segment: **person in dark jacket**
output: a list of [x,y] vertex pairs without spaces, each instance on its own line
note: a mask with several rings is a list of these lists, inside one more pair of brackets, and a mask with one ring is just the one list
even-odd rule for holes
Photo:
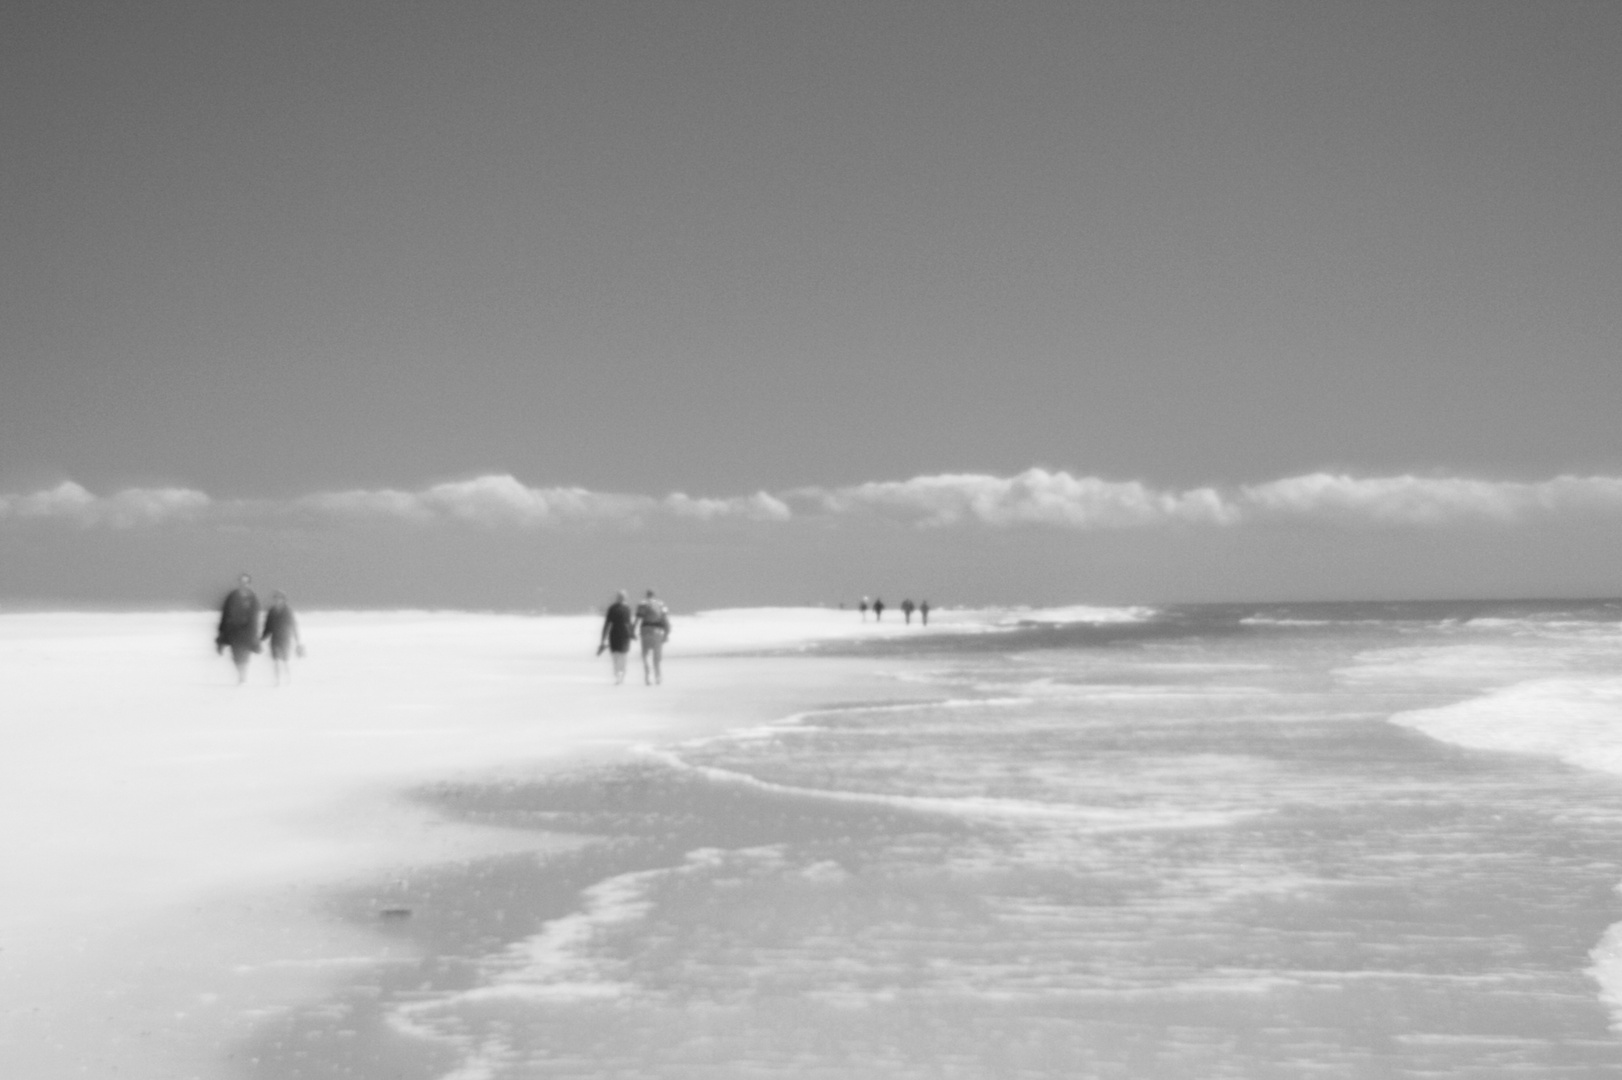
[[634,636],[633,625],[633,614],[627,602],[627,592],[619,590],[616,599],[606,610],[598,652],[599,656],[605,649],[611,652],[615,685],[621,684],[624,680],[630,643]]
[[271,603],[266,611],[260,641],[269,640],[276,685],[280,685],[284,677],[290,682],[290,658],[295,652],[300,658],[305,654],[294,615],[283,592],[277,591],[272,594]]
[[238,674],[239,684],[246,682],[248,663],[251,655],[259,651],[260,632],[259,627],[260,605],[257,597],[250,587],[251,575],[244,573],[239,576],[237,587],[229,593],[223,602],[215,644],[217,653],[222,653],[229,647]]

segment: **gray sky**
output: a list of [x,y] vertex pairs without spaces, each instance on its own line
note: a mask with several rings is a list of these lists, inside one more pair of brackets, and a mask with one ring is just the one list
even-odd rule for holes
[[[537,592],[573,604],[640,574],[703,603],[828,599],[894,587],[990,600],[1622,591],[1608,560],[1622,517],[1600,494],[1516,502],[1435,516],[1251,506],[1243,488],[1313,475],[1518,483],[1622,475],[1622,7],[1613,3],[335,3],[15,3],[0,18],[0,500],[0,597],[155,601],[208,593],[241,562],[280,568],[292,592],[351,602],[530,603]],[[1030,470],[1141,485],[1168,498],[1208,487],[1239,510],[1221,522],[1004,513],[829,509],[861,484],[963,474],[1007,481]],[[416,493],[481,477],[660,501],[672,492],[735,500],[766,491],[790,520],[736,514],[494,515],[450,509],[368,518],[285,509],[336,492]],[[209,502],[131,518],[99,504],[22,502],[67,481],[106,501],[129,489],[191,491]]]

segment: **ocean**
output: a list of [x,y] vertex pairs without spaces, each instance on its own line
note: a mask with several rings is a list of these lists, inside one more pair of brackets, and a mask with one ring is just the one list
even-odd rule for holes
[[471,1080],[543,1077],[734,1078],[1162,1078],[1617,1077],[1622,1059],[1622,601],[1243,605],[1018,612],[928,635],[820,644],[807,653],[870,658],[907,691],[900,699],[850,700],[742,729],[526,778],[430,785],[419,797],[453,819],[567,833],[582,839],[567,849],[474,859],[345,893],[336,906],[411,946],[321,1003],[269,1019],[238,1060],[254,1080],[375,1075]]

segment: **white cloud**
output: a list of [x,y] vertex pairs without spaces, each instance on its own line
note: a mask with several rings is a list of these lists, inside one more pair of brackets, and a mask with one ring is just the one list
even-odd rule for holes
[[979,474],[948,474],[916,477],[907,481],[876,482],[835,489],[809,488],[790,493],[836,515],[865,510],[896,514],[927,526],[946,527],[967,521],[1002,527],[1033,524],[1083,529],[1134,527],[1179,521],[1226,525],[1236,519],[1236,511],[1215,491],[1206,487],[1182,492],[1157,491],[1137,481],[1112,481],[1034,468],[1008,478]]
[[1349,526],[1435,527],[1471,523],[1508,524],[1536,517],[1553,518],[1622,512],[1622,478],[1563,476],[1537,482],[1411,476],[1356,477],[1343,474],[1313,473],[1223,491],[1209,487],[1180,490],[1155,489],[1137,481],[1118,481],[1033,469],[1008,478],[977,474],[945,474],[831,489],[807,488],[790,494],[830,514],[879,513],[933,528],[972,522],[994,527],[1041,525],[1080,530],[1149,527],[1178,523],[1230,526],[1251,522],[1291,520]]
[[1409,475],[1371,478],[1315,473],[1242,488],[1240,501],[1247,517],[1279,517],[1349,523],[1432,526],[1474,521],[1507,523],[1536,515],[1557,515],[1570,512],[1622,511],[1622,478],[1563,476],[1540,482],[1493,481],[1448,477],[1417,477]]
[[1080,531],[1185,525],[1215,527],[1283,521],[1317,522],[1335,526],[1440,527],[1466,523],[1508,525],[1525,520],[1622,514],[1622,478],[1563,476],[1536,482],[1400,475],[1375,478],[1319,472],[1234,488],[1157,489],[1138,481],[1118,481],[1035,468],[1016,475],[941,474],[839,487],[812,487],[731,497],[696,497],[679,492],[661,496],[598,492],[578,487],[529,487],[506,473],[443,483],[417,490],[365,489],[316,493],[289,501],[256,500],[219,502],[198,491],[182,488],[132,488],[101,497],[70,481],[32,494],[0,495],[0,521],[65,521],[88,527],[129,528],[174,520],[307,518],[311,514],[348,520],[467,523],[489,528],[636,527],[657,522],[778,524],[800,516],[877,518],[925,528],[1014,528],[1034,526]]
[[693,498],[681,493],[673,493],[662,500],[661,507],[673,515],[707,521],[732,518],[752,521],[771,522],[787,521],[793,516],[789,506],[777,497],[762,491],[751,496],[719,499],[713,498]]
[[313,494],[297,500],[293,505],[337,516],[376,517],[428,520],[433,516],[423,505],[419,497],[412,493],[388,489],[374,490],[354,490]]
[[646,497],[595,493],[581,488],[529,488],[509,475],[488,475],[469,480],[443,483],[413,493],[389,489],[325,493],[304,497],[299,504],[312,509],[347,517],[394,518],[423,521],[450,519],[490,526],[515,525],[523,526],[552,525],[568,521],[631,521],[655,501]]
[[635,527],[662,515],[701,521],[736,519],[755,521],[782,521],[791,516],[788,506],[765,492],[739,498],[695,498],[677,492],[660,499],[645,495],[602,493],[578,487],[532,488],[505,474],[439,484],[414,493],[388,489],[325,493],[304,497],[299,504],[311,509],[351,517],[395,518],[424,521],[449,519],[489,526],[556,526],[568,524],[606,524]]
[[96,496],[77,483],[65,481],[56,487],[26,495],[0,496],[0,519],[37,520],[65,520],[84,526],[105,526],[120,528],[157,524],[167,520],[193,518],[211,506],[210,498],[202,492],[181,488],[130,488],[105,497]]
[[583,488],[529,488],[508,474],[435,485],[421,494],[424,503],[443,515],[490,526],[508,524],[529,525],[571,522],[635,523],[653,501],[645,496],[596,493]]

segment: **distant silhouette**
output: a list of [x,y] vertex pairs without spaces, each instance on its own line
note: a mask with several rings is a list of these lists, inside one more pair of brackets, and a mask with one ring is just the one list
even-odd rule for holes
[[[641,653],[645,684],[662,683],[662,648],[669,635],[670,623],[668,611],[663,602],[657,599],[653,589],[647,589],[644,601],[639,604],[636,610],[633,631],[641,640]],[[651,659],[651,678],[650,673],[650,655]]]
[[600,655],[605,649],[610,650],[615,684],[621,684],[624,679],[630,642],[634,636],[632,612],[627,603],[627,593],[623,590],[618,590],[615,600],[606,610],[600,643],[596,653]]
[[912,600],[909,598],[902,601],[901,608],[904,614],[905,622],[909,625],[915,606]]
[[297,656],[302,657],[304,652],[295,617],[283,592],[275,591],[272,595],[271,602],[266,611],[260,641],[269,640],[276,685],[280,685],[284,678],[291,680],[290,656],[296,651]]
[[919,611],[921,618],[922,624],[927,626],[929,619],[930,605],[927,599],[920,602],[919,607]]
[[867,614],[870,606],[868,597],[864,596],[860,599],[859,608],[863,622],[867,621]]
[[239,685],[246,681],[249,660],[252,654],[260,651],[259,617],[260,609],[258,598],[250,587],[251,575],[244,573],[239,576],[237,587],[228,594],[223,603],[215,642],[217,653],[222,653],[229,647],[238,675]]
[[876,621],[882,621],[882,616],[885,606],[882,600],[876,598],[873,602],[873,608]]

